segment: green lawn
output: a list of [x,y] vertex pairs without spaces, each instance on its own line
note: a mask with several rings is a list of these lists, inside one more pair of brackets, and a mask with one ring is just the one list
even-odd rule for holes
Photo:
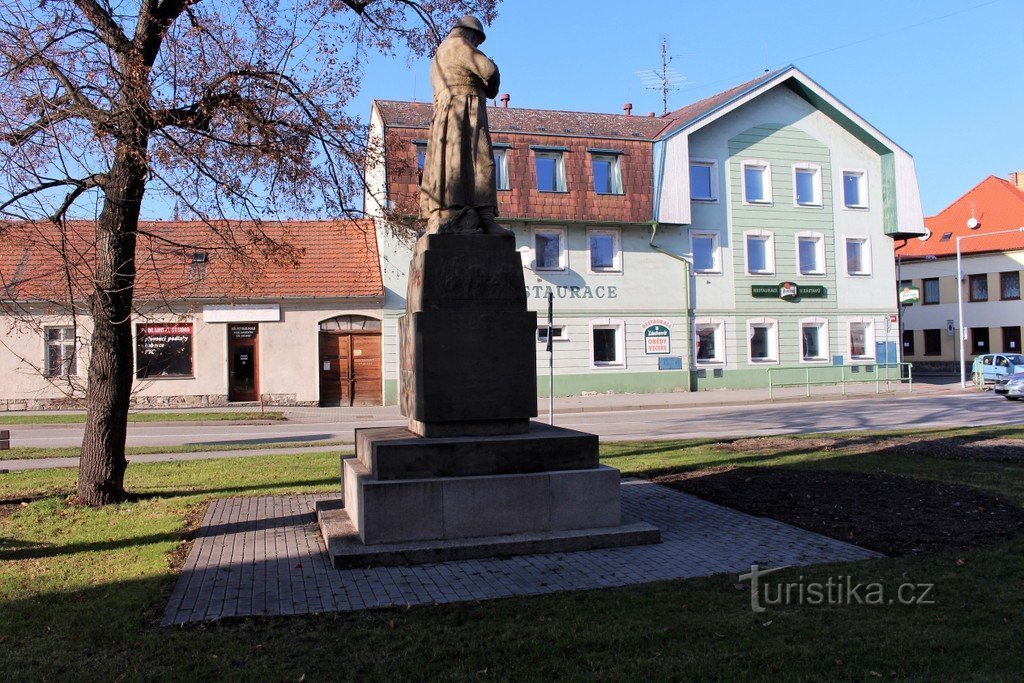
[[[286,419],[282,411],[250,412],[172,412],[141,411],[129,413],[128,422],[165,422],[188,421],[281,421]],[[28,414],[8,413],[0,415],[0,425],[53,424],[76,424],[85,422],[86,417],[85,413],[42,413]]]
[[[175,579],[170,567],[186,549],[181,536],[213,497],[333,490],[337,485],[337,453],[131,465],[127,485],[144,496],[136,502],[95,510],[69,506],[75,471],[48,470],[0,475],[0,635],[4,679],[186,679],[487,678],[751,678],[764,679],[877,678],[986,679],[1019,677],[1024,661],[1020,643],[1024,616],[1024,541],[1017,539],[977,550],[786,570],[787,575],[815,580],[849,573],[862,582],[935,582],[935,605],[912,607],[790,607],[755,616],[749,609],[749,593],[733,574],[616,589],[479,603],[286,618],[249,619],[165,631],[156,625]],[[706,442],[605,445],[605,462],[635,476],[729,464],[884,471],[979,486],[1024,503],[1024,464],[942,460],[930,457],[817,451],[758,456],[721,452]],[[935,434],[1008,434],[1007,429]]]
[[[126,455],[133,455],[229,451],[240,450],[258,451],[300,447],[305,448],[328,446],[338,446],[342,450],[351,443],[340,441],[316,441],[257,443],[245,442],[245,440],[233,443],[163,446],[139,446],[126,448]],[[43,448],[37,447],[15,447],[8,450],[0,450],[0,461],[7,460],[41,459],[54,458],[79,457],[80,447]]]

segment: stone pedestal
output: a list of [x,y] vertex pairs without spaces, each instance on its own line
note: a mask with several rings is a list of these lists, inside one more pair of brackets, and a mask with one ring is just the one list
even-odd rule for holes
[[319,520],[332,561],[339,567],[436,561],[502,555],[579,550],[658,542],[659,531],[647,523],[621,520],[618,470],[598,464],[598,436],[530,421],[537,415],[536,313],[528,311],[521,260],[511,236],[431,234],[418,239],[410,271],[407,313],[400,322],[401,366],[401,406],[409,427],[357,430],[356,457],[341,459],[343,499],[318,503]]

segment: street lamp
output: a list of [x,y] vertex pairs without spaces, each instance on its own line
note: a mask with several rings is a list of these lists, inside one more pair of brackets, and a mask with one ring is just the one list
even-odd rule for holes
[[963,277],[961,251],[961,243],[963,239],[1013,233],[1024,233],[1024,226],[1016,229],[958,236],[956,242],[957,287],[958,301],[958,318],[960,361],[960,378],[961,388],[966,388],[965,350],[966,332],[963,323],[963,294],[962,289]]

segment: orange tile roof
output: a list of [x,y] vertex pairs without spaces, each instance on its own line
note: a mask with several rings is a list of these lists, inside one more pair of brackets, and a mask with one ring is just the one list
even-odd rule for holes
[[[383,296],[383,288],[373,221],[366,220],[267,222],[258,227],[253,222],[140,222],[136,258],[135,299],[140,300],[338,298]],[[61,265],[60,234],[52,224],[12,222],[0,224],[0,292],[6,301],[40,300],[61,303],[67,301],[69,288],[80,303],[88,295],[96,261],[96,249],[92,237],[95,224],[89,221],[68,222],[65,246],[72,273],[70,281]],[[205,263],[195,263],[194,254],[205,253]],[[286,245],[285,249],[274,248],[270,241]]]
[[[1024,227],[1024,191],[1007,181],[994,176],[989,176],[938,214],[925,219],[925,224],[931,233],[926,240],[911,238],[904,247],[897,245],[896,253],[904,258],[942,257],[955,255],[957,237],[971,235],[972,237],[961,241],[961,253],[977,253],[1024,249],[1024,233],[1011,232],[985,237],[973,237]],[[972,216],[978,220],[978,226],[975,230],[968,227],[967,222]],[[948,233],[946,240],[941,239]]]

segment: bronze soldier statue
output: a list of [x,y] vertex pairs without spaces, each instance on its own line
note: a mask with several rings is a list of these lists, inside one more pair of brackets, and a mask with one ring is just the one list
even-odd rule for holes
[[511,235],[511,231],[496,223],[497,203],[493,150],[488,127],[486,100],[497,96],[500,78],[497,66],[477,48],[486,38],[481,21],[467,14],[459,20],[439,47],[430,65],[430,78],[434,96],[432,117],[420,191],[420,215],[427,220],[427,233],[456,234],[477,233]]

